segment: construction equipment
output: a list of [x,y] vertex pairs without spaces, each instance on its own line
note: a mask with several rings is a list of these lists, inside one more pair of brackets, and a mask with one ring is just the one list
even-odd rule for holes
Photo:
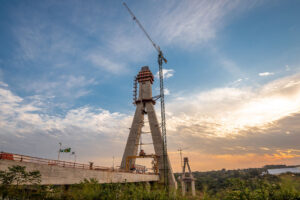
[[168,177],[168,171],[169,169],[167,165],[168,165],[167,152],[167,146],[166,127],[165,108],[164,96],[164,92],[163,73],[163,62],[167,64],[167,60],[163,55],[163,53],[158,45],[156,45],[144,28],[136,17],[124,1],[123,4],[126,8],[132,17],[134,21],[135,21],[144,33],[155,49],[157,50],[158,54],[159,75],[160,81],[160,93],[161,113],[161,128],[163,140],[163,153],[164,173],[164,184],[167,191],[169,190]]
[[133,90],[133,103],[134,105],[137,99],[137,78],[135,75],[134,79]]
[[158,156],[153,154],[149,155],[137,156],[128,156],[126,159],[126,171],[130,171],[132,167],[131,165],[130,167],[130,162],[132,159],[143,158],[153,158],[153,160],[152,164],[153,164],[152,168],[154,173],[157,174],[159,172],[158,167]]

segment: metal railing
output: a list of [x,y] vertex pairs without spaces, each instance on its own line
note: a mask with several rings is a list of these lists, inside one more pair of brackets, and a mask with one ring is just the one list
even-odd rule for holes
[[[33,163],[40,164],[69,168],[83,169],[92,170],[108,171],[113,172],[121,172],[132,173],[134,172],[127,171],[122,169],[109,167],[97,166],[92,165],[66,161],[41,158],[24,155],[17,154],[5,152],[0,152],[0,160],[11,160],[19,162]],[[144,173],[147,174],[154,174],[152,173]]]
[[49,165],[53,166],[57,166],[69,168],[86,169],[93,170],[112,171],[119,171],[119,169],[109,168],[110,167],[97,166],[86,164],[84,164],[73,162],[58,160],[54,160],[29,156],[17,154],[9,153],[5,152],[1,152],[0,155],[0,160],[2,159],[7,160],[11,160],[21,162],[32,163]]

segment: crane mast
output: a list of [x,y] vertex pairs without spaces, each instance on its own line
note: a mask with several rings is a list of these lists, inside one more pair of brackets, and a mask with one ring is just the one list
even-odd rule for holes
[[163,140],[163,156],[164,176],[164,183],[165,187],[168,191],[169,187],[168,180],[168,174],[169,174],[168,170],[167,147],[166,127],[165,109],[164,92],[163,70],[163,62],[167,63],[167,59],[163,56],[163,52],[161,51],[159,46],[154,43],[154,42],[144,28],[136,17],[124,1],[123,4],[126,8],[130,14],[132,18],[138,25],[144,33],[158,53],[158,63],[159,69],[160,89],[160,94],[161,114],[161,128]]

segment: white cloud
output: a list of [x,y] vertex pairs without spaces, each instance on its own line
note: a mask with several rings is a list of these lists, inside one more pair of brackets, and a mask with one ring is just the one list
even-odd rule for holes
[[[20,152],[24,150],[23,148],[30,149],[29,146],[24,147],[24,141],[19,141],[20,137],[27,141],[25,146],[35,141],[43,140],[47,138],[48,141],[43,143],[35,143],[29,151],[31,152],[37,147],[41,149],[37,152],[48,152],[56,152],[48,145],[61,140],[65,141],[80,151],[87,151],[83,148],[90,148],[92,151],[100,145],[104,148],[108,148],[107,143],[107,139],[111,142],[109,146],[118,144],[126,138],[132,117],[127,115],[116,112],[113,113],[103,109],[86,106],[67,110],[64,115],[51,115],[46,113],[42,113],[42,107],[34,100],[38,97],[34,97],[31,102],[16,95],[7,89],[0,88],[0,136],[1,140],[12,140],[15,148]],[[96,144],[91,145],[95,139],[99,137],[100,137]],[[121,154],[122,149],[118,149],[118,154]],[[14,148],[7,145],[4,147],[13,149]],[[22,142],[21,147],[16,143]],[[81,145],[75,145],[80,141]],[[86,157],[88,160],[89,156],[87,153]],[[96,155],[90,152],[88,153]]]
[[[191,95],[187,95],[170,101],[167,105],[168,117],[168,128],[175,132],[179,126],[193,126],[197,124],[206,126],[206,132],[216,136],[223,136],[229,134],[234,134],[249,127],[265,126],[274,121],[298,111],[300,107],[298,103],[300,100],[300,89],[299,74],[276,80],[269,83],[260,88],[220,88],[209,91]],[[41,110],[39,99],[33,98],[31,102],[13,94],[12,92],[4,88],[0,88],[0,95],[1,117],[15,120],[3,121],[1,123],[14,124],[21,131],[27,129],[30,133],[30,129],[37,126],[42,131],[48,131],[54,128],[64,133],[70,127],[79,127],[94,133],[103,131],[110,134],[111,128],[115,127],[120,128],[119,125],[125,126],[129,126],[130,123],[125,122],[129,116],[118,113],[114,113],[101,109],[94,109],[87,107],[77,108],[67,111],[65,117],[51,116],[47,114],[42,115],[35,112]],[[169,92],[166,88],[165,92],[167,96]],[[20,123],[25,126],[16,125]],[[114,130],[114,134],[118,134]]]
[[4,88],[0,88],[0,92],[1,104],[7,103],[11,104],[15,104],[22,101],[23,100],[22,98],[15,95],[13,95],[13,93],[9,90]]
[[197,94],[187,95],[186,96],[168,103],[168,107],[171,112],[169,119],[169,128],[176,132],[178,126],[192,126],[197,125],[206,126],[205,131],[206,132],[213,136],[226,136],[229,134],[238,134],[241,130],[245,130],[250,127],[264,127],[275,121],[287,116],[300,110],[300,84],[299,80],[300,74],[272,81],[260,88],[251,88],[247,87],[239,88],[220,88],[205,92],[201,92]]
[[285,65],[285,69],[286,71],[290,71],[290,69],[289,65]]
[[4,83],[5,82],[0,81],[0,86],[4,87],[8,87],[8,84]]
[[[173,69],[163,69],[163,75],[164,79],[167,79],[173,76],[175,72]],[[159,78],[159,72],[157,72],[155,76],[158,80]]]
[[170,90],[166,88],[164,90],[164,95],[170,95]]
[[263,72],[258,74],[260,76],[270,76],[275,74],[272,72]]

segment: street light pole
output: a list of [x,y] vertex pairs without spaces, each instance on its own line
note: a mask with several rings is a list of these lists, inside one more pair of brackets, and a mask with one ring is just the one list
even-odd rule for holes
[[60,160],[60,153],[62,145],[61,141],[60,143],[59,141],[60,148],[59,146],[58,155],[58,159],[56,160]]

